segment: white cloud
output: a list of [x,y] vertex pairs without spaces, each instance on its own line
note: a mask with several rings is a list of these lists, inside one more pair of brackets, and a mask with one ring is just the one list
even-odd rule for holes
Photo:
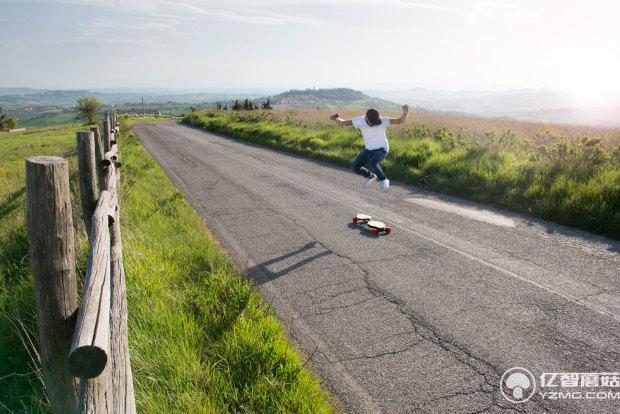
[[85,26],[92,30],[94,29],[103,31],[108,30],[120,30],[137,32],[158,31],[167,31],[175,29],[171,24],[161,22],[138,20],[136,20],[130,23],[122,23],[115,20],[101,19],[97,19],[85,25]]
[[421,3],[413,2],[405,0],[394,0],[395,3],[407,6],[413,8],[423,9],[448,13],[461,15],[470,18],[474,18],[475,14],[469,11],[455,8],[428,3]]
[[319,18],[305,16],[299,14],[287,13],[281,10],[283,6],[300,3],[279,1],[275,2],[257,1],[258,2],[238,1],[204,0],[175,1],[167,0],[134,0],[130,2],[121,2],[117,0],[58,0],[67,4],[98,7],[115,10],[121,13],[139,14],[172,20],[179,20],[195,19],[203,16],[207,16],[251,24],[269,25],[294,24],[302,24],[315,25],[323,23]]
[[527,22],[536,20],[540,17],[537,13],[529,9],[523,7],[510,4],[496,3],[479,3],[474,5],[474,8],[481,16],[502,22]]

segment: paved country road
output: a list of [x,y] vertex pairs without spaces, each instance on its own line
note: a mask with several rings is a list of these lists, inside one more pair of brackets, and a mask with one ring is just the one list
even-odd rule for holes
[[[364,191],[361,178],[342,168],[253,145],[174,123],[136,124],[134,131],[203,218],[242,272],[252,278],[266,300],[272,304],[294,343],[310,358],[308,364],[321,378],[325,387],[337,397],[340,408],[347,413],[383,412],[390,413],[413,412],[452,413],[494,412],[620,413],[620,399],[607,391],[620,392],[620,387],[604,387],[614,376],[585,377],[594,382],[568,389],[568,378],[545,376],[552,383],[541,388],[541,373],[612,373],[620,371],[620,243],[570,230],[564,227],[488,208],[393,182],[388,194],[380,193],[378,186]],[[533,397],[520,405],[507,401],[500,392],[500,376],[511,367],[524,367],[532,373],[537,387]],[[376,237],[350,221],[354,213],[366,212],[394,227],[392,235]],[[508,391],[513,398],[520,383],[525,397],[530,393],[526,377],[515,375]],[[568,392],[581,400],[557,400],[557,391]]]

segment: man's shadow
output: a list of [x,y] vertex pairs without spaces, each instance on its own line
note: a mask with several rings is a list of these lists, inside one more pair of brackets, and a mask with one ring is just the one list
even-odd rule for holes
[[333,254],[333,252],[329,250],[323,250],[320,252],[311,256],[306,257],[283,269],[275,272],[269,270],[268,266],[275,264],[302,254],[316,247],[318,243],[314,241],[307,244],[293,251],[263,262],[256,265],[248,269],[247,273],[258,285],[263,284],[280,277],[283,276],[316,260]]

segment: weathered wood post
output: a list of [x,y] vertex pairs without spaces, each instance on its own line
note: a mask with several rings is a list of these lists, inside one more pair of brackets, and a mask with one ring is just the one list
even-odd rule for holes
[[65,159],[57,157],[31,157],[26,160],[26,217],[32,269],[34,274],[37,320],[41,362],[46,389],[52,412],[57,413],[71,413],[75,411],[78,401],[77,383],[68,367],[68,358],[78,302],[77,298],[72,211],[70,199],[68,164]]
[[98,182],[98,187],[100,191],[102,190],[103,178],[103,173],[104,171],[102,162],[105,152],[101,135],[100,134],[99,127],[95,126],[96,127],[91,127],[91,131],[92,131],[94,135],[95,147],[95,159],[96,167]]
[[95,147],[94,132],[76,132],[77,147],[78,151],[77,155],[78,161],[78,177],[83,216],[89,238],[91,237],[91,218],[95,210],[97,199],[97,190],[95,152]]
[[103,125],[103,142],[104,152],[108,152],[110,149],[110,140],[111,128],[109,115],[107,112],[105,118],[104,116]]
[[109,137],[109,150],[113,149],[112,148],[116,143],[116,130],[114,126],[111,126]]
[[108,363],[100,375],[94,378],[80,378],[80,389],[79,406],[76,414],[116,414],[121,412],[113,411],[113,403],[114,399],[111,388],[111,368]]

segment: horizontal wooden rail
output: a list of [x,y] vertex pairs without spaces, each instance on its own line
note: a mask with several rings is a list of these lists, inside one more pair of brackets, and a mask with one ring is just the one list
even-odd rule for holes
[[115,142],[114,142],[109,151],[107,151],[104,155],[102,163],[104,167],[106,167],[112,164],[117,160],[118,154],[118,147]]
[[85,378],[92,378],[100,375],[109,359],[110,351],[110,236],[109,226],[115,215],[115,205],[112,192],[102,191],[92,218],[91,237],[91,244],[82,298],[79,310],[69,357],[69,369],[76,377]]

